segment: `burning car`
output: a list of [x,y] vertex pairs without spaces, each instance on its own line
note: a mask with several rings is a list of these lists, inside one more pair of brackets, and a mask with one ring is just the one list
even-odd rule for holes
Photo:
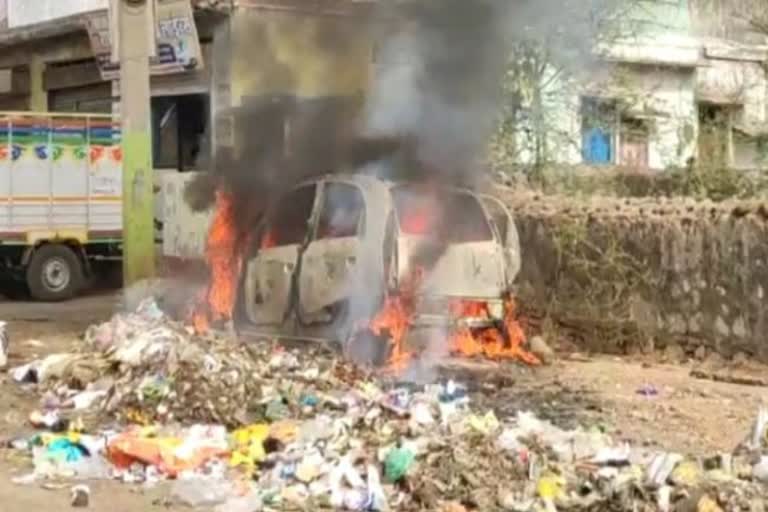
[[518,233],[508,208],[498,199],[468,190],[421,183],[396,183],[365,175],[333,175],[301,183],[274,204],[256,230],[251,250],[245,257],[240,309],[253,330],[306,338],[320,338],[338,341],[351,354],[373,338],[380,353],[365,356],[374,359],[388,358],[390,364],[404,365],[417,345],[420,334],[442,332],[446,351],[502,357],[527,357],[520,347],[523,333],[515,321],[511,287],[521,265]]

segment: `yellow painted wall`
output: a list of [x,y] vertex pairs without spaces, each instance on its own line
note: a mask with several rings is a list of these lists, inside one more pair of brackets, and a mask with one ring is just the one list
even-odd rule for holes
[[232,105],[239,106],[242,96],[257,96],[276,93],[291,94],[306,98],[326,96],[349,96],[362,94],[367,90],[370,75],[372,48],[372,38],[365,22],[358,19],[288,13],[280,13],[251,10],[239,10],[233,20]]

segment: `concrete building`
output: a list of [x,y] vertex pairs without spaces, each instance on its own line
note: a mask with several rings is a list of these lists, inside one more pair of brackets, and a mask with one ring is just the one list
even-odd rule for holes
[[[167,208],[173,209],[178,226],[165,226],[164,237],[170,253],[184,255],[189,247],[195,255],[200,255],[207,221],[204,215],[193,213],[182,199],[183,185],[192,171],[207,167],[210,154],[228,146],[236,152],[260,133],[283,134],[275,143],[291,148],[291,129],[305,114],[353,118],[369,85],[374,44],[367,23],[373,2],[365,0],[315,0],[310,5],[300,0],[156,0],[157,56],[152,60],[151,93],[153,160],[158,195],[155,206],[156,221],[165,222]],[[107,0],[0,0],[0,110],[50,112],[120,113],[119,70],[111,58],[112,46]],[[190,235],[189,226],[204,226]],[[237,113],[248,110],[247,120]]]
[[[21,111],[115,113],[119,112],[119,83],[116,69],[110,63],[111,45],[107,12],[108,0],[75,1],[71,0],[41,0],[37,2],[25,2],[21,0],[0,0],[0,10],[4,15],[0,29],[0,72],[9,78],[4,89],[0,83],[0,109]],[[158,37],[158,57],[153,67],[152,88],[152,110],[155,166],[159,169],[183,170],[191,168],[202,147],[210,116],[211,73],[210,56],[214,31],[226,14],[214,8],[195,8],[194,15],[189,1],[165,0],[159,3],[157,24],[159,33],[165,29],[167,34]],[[166,29],[179,21],[183,28],[173,35]],[[190,47],[186,53],[179,50],[185,45]]]
[[[236,143],[238,129],[233,110],[262,103],[271,122],[280,122],[274,115],[277,105],[284,105],[286,119],[302,109],[296,105],[359,99],[367,88],[373,44],[361,20],[367,14],[371,3],[351,0],[322,0],[307,7],[305,2],[290,0],[263,1],[259,0],[157,0],[158,56],[153,60],[151,84],[154,167],[159,170],[192,170],[212,149]],[[119,113],[119,83],[116,65],[110,61],[111,47],[107,9],[110,0],[0,0],[0,110]]]
[[591,51],[595,61],[584,73],[564,73],[554,68],[539,81],[540,114],[531,113],[538,107],[530,102],[521,109],[515,140],[516,162],[526,164],[542,163],[594,166],[612,165],[639,172],[686,166],[694,162],[700,165],[753,169],[765,167],[766,104],[768,84],[764,65],[768,56],[765,35],[753,32],[749,38],[733,36],[745,34],[743,30],[724,30],[734,18],[722,10],[713,13],[711,9],[686,0],[632,0],[633,7],[625,12],[624,25],[612,36],[596,43]]

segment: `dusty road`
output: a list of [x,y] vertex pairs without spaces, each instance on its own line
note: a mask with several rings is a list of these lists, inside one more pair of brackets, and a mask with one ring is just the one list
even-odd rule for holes
[[[520,409],[531,409],[563,426],[599,426],[613,433],[614,437],[674,450],[699,454],[730,450],[748,433],[756,408],[768,395],[768,388],[750,387],[691,379],[687,366],[660,365],[648,360],[591,357],[581,360],[563,359],[551,366],[536,370],[517,367],[511,368],[507,385],[494,389],[486,389],[475,397],[476,404],[495,408],[501,415]],[[116,293],[104,293],[56,305],[0,301],[0,319],[8,321],[11,338],[11,367],[43,354],[67,350],[76,347],[85,328],[92,323],[108,318],[120,302]],[[68,487],[47,490],[36,486],[18,486],[9,481],[14,476],[31,471],[31,461],[19,452],[0,449],[0,509],[9,512],[26,510],[57,511],[69,507]],[[91,485],[93,493],[91,510],[117,512],[144,512],[154,510],[176,510],[167,505],[168,487],[163,485],[151,490],[110,482],[96,482]],[[37,398],[20,390],[5,374],[0,374],[0,438],[32,433],[24,422],[37,403]],[[651,397],[640,395],[637,390],[651,384],[659,394]]]

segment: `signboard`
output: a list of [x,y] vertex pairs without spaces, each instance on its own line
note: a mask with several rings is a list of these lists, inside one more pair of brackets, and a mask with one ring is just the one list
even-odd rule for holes
[[[203,69],[203,61],[197,28],[194,19],[190,0],[156,0],[155,22],[156,42],[156,54],[150,60],[151,75],[162,75]],[[105,10],[87,16],[86,25],[92,48],[104,80],[113,80],[119,78],[120,65],[112,57],[113,48],[112,25],[109,11]]]
[[14,28],[47,22],[62,18],[95,11],[107,9],[109,0],[4,0],[1,2],[7,5],[8,27]]

